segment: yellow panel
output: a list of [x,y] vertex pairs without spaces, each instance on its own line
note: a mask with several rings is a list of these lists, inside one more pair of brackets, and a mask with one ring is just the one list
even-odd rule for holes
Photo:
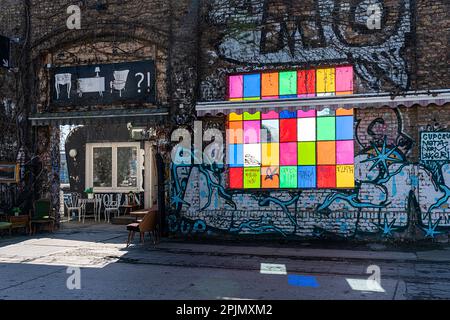
[[316,89],[317,87],[317,93],[326,93],[335,92],[335,68],[319,68],[321,69],[317,69],[316,80],[317,84]]
[[241,115],[243,114],[239,115],[235,113],[230,113],[229,116],[229,121],[242,121],[243,119],[243,115]]
[[354,188],[355,186],[355,181],[354,166],[352,165],[339,165],[337,166],[336,167],[336,174],[337,188]]
[[279,164],[279,144],[277,143],[263,143],[262,146],[262,165],[265,166],[278,166]]
[[239,101],[243,101],[243,98],[230,98],[229,101],[235,101],[233,102]]

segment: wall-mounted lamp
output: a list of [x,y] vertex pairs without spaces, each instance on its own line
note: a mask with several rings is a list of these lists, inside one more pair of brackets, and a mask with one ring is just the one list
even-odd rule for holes
[[77,150],[75,149],[71,149],[69,152],[69,156],[74,159],[76,158],[77,154]]

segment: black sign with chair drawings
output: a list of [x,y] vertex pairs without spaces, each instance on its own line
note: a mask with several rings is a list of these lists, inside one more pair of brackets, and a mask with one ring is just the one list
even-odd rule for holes
[[112,64],[102,64],[68,67],[53,68],[51,74],[52,104],[58,106],[93,105],[105,105],[117,103],[155,103],[156,99],[155,78],[155,66],[154,61],[143,61]]

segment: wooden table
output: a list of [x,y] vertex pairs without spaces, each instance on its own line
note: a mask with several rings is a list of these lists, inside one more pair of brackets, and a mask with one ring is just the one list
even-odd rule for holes
[[124,216],[125,216],[129,213],[134,212],[132,211],[139,208],[139,206],[137,205],[122,205],[119,207],[124,208]]
[[130,212],[130,214],[131,216],[136,218],[136,222],[139,218],[142,218],[147,214],[151,212],[150,210],[145,210],[145,209],[143,210],[134,211]]

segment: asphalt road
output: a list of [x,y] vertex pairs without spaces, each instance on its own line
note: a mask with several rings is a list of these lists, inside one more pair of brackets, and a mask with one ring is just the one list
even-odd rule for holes
[[[207,251],[200,245],[189,245],[192,250],[177,249],[177,244],[154,246],[149,244],[144,247],[137,245],[125,249],[126,235],[121,228],[110,227],[99,230],[90,228],[65,230],[51,235],[43,234],[35,238],[21,237],[2,239],[0,243],[0,299],[91,299],[95,300],[134,299],[174,299],[187,300],[210,299],[260,299],[269,300],[338,299],[342,300],[357,299],[450,299],[450,263],[446,261],[423,261],[384,259],[317,257],[313,254],[306,258],[267,254],[267,247],[262,255],[257,251],[240,254],[228,253],[221,249],[213,250],[209,246]],[[80,269],[67,269],[74,266]],[[381,274],[374,273],[378,268]]]

